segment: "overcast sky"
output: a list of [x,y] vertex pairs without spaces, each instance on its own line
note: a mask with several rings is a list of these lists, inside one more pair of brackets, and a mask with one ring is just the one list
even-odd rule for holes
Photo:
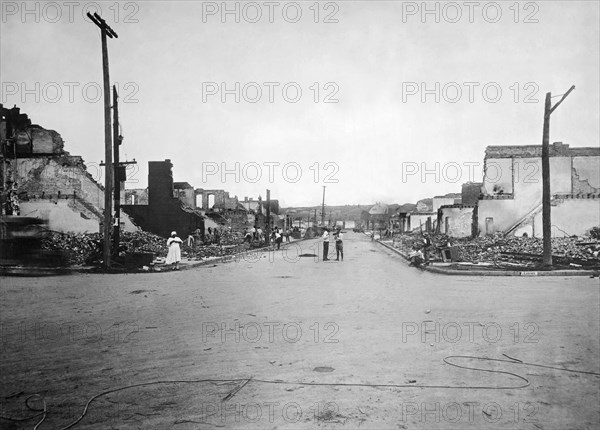
[[[121,154],[139,162],[126,188],[147,187],[147,161],[172,159],[175,181],[187,181],[196,188],[224,189],[239,197],[264,195],[267,187],[283,206],[321,204],[322,185],[327,185],[327,204],[351,204],[375,202],[402,203],[460,190],[460,183],[480,179],[485,146],[541,144],[544,94],[560,95],[573,85],[577,88],[552,115],[550,139],[576,146],[599,146],[600,66],[599,1],[478,2],[471,8],[463,3],[429,2],[426,7],[435,12],[423,15],[422,2],[366,1],[252,3],[227,1],[227,7],[240,12],[223,15],[222,2],[161,1],[123,2],[96,2],[108,24],[117,32],[120,38],[109,40],[110,79],[120,87],[123,143]],[[1,62],[2,102],[10,107],[16,103],[36,123],[61,133],[70,154],[83,156],[88,165],[104,159],[103,104],[95,90],[102,85],[100,31],[83,17],[83,10],[95,11],[94,2],[27,3],[28,14],[22,2],[2,1]],[[231,172],[224,178],[220,175],[223,166]],[[432,171],[424,178],[415,169]],[[222,102],[222,83],[229,92]]]

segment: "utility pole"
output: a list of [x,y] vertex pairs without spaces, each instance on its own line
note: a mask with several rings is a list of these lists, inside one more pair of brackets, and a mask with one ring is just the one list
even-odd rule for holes
[[125,175],[125,167],[130,164],[136,164],[135,158],[133,162],[120,162],[120,155],[119,148],[122,143],[123,139],[119,132],[120,128],[118,106],[118,96],[116,86],[113,84],[113,129],[114,163],[114,196],[115,224],[113,230],[113,256],[119,257],[120,229],[121,184],[126,180]]
[[270,215],[270,190],[267,189],[266,192],[267,201],[266,212],[266,226],[265,230],[266,238],[266,244],[270,244],[270,232],[271,228]]
[[543,266],[551,269],[552,263],[551,224],[551,200],[550,177],[549,143],[550,115],[575,88],[574,84],[562,97],[553,108],[551,102],[551,92],[546,93],[545,103],[543,133],[542,148],[542,183],[543,187],[542,206],[543,242]]
[[324,226],[325,214],[325,192],[326,186],[322,186],[323,188],[322,208],[321,215],[321,225]]
[[118,258],[119,254],[120,230],[120,204],[121,170],[119,155],[119,147],[121,144],[121,137],[119,133],[118,102],[118,96],[116,86],[113,84],[113,143],[114,167],[113,171],[114,177],[114,200],[115,222],[113,229],[113,256]]
[[108,60],[107,37],[113,38],[118,38],[118,36],[96,12],[92,16],[88,11],[87,15],[90,20],[101,29],[102,56],[103,72],[104,96],[105,145],[105,189],[104,202],[105,206],[104,211],[103,240],[103,256],[104,266],[107,270],[111,265],[111,242],[110,238],[112,222],[112,207],[111,194],[113,182],[111,127],[109,65]]

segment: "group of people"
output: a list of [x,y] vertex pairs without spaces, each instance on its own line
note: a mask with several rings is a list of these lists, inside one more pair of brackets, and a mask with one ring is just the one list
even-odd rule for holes
[[196,245],[209,244],[213,243],[220,244],[224,233],[223,227],[218,228],[214,227],[215,228],[208,227],[208,228],[203,236],[202,231],[199,227],[192,233],[189,234],[186,240],[187,246],[194,249]]
[[411,265],[418,267],[422,265],[429,265],[430,250],[432,246],[432,242],[430,237],[428,233],[424,233],[419,241],[413,244],[412,250],[409,254],[409,260]]
[[[338,227],[334,230],[333,237],[335,242],[336,256],[336,261],[340,261],[340,255],[343,262],[344,253],[343,252],[343,234],[340,227]],[[325,228],[322,236],[323,240],[323,261],[328,261],[329,248],[330,236],[329,229]]]
[[275,227],[275,228],[271,234],[271,239],[273,242],[274,246],[276,245],[277,246],[277,250],[279,250],[284,237],[286,238],[286,242],[290,242],[290,235],[291,233],[289,229],[285,231],[281,230],[277,227]]
[[[177,235],[177,231],[172,231],[170,236],[167,242],[168,252],[166,260],[166,264],[172,266],[173,270],[179,270],[179,264],[181,260],[181,246],[183,242]],[[290,242],[291,230],[282,231],[276,226],[269,237],[278,251],[285,236],[286,242]],[[343,261],[344,257],[343,246],[343,234],[339,226],[333,232],[333,240],[335,241],[336,261]],[[254,226],[253,228],[244,232],[244,241],[250,242],[254,240],[260,241],[264,239],[264,233],[260,227]],[[323,261],[329,261],[329,251],[330,233],[328,228],[325,228],[322,236],[323,242]],[[193,246],[195,240],[193,235],[188,236],[188,245]],[[213,234],[217,232],[215,228],[213,232],[208,232]]]
[[263,230],[259,227],[255,225],[255,226],[250,229],[251,230],[245,229],[244,230],[244,242],[246,242],[250,243],[253,241],[258,241],[260,242],[264,240],[264,235]]
[[205,235],[205,242],[208,243],[213,243],[220,244],[221,240],[221,238],[223,235],[223,228],[214,228],[208,227],[207,232]]
[[[280,249],[280,246],[283,241],[283,238],[285,238],[286,242],[290,242],[291,230],[289,229],[285,230],[275,227],[271,233],[270,238],[273,243],[277,245],[277,249]],[[265,241],[265,235],[263,231],[260,227],[254,226],[251,230],[245,229],[244,232],[244,242],[250,243],[254,241],[263,242]]]

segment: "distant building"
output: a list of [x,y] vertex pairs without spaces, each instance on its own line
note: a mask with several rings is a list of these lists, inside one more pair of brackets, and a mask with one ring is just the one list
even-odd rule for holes
[[387,204],[377,202],[369,211],[369,220],[372,229],[377,228],[386,228],[389,222],[391,215]]
[[[266,213],[267,202],[260,197],[256,199],[245,197],[244,196],[244,200],[240,202],[243,207],[248,211],[252,211],[255,213]],[[279,214],[280,210],[279,205],[279,201],[276,199],[270,199],[270,212],[273,214]]]

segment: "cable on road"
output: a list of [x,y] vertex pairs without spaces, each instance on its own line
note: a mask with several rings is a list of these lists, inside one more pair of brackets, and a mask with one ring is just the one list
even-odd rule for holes
[[[40,424],[45,420],[47,412],[47,407],[46,402],[42,395],[37,393],[28,396],[25,400],[26,407],[30,410],[38,413],[29,417],[23,418],[14,418],[2,416],[0,414],[0,418],[8,421],[19,422],[28,421],[32,419],[37,417],[42,416],[42,419],[34,426],[34,430],[37,430]],[[40,397],[43,403],[43,408],[41,409],[33,407],[29,404],[29,400],[33,397]]]
[[[289,385],[349,387],[382,388],[422,388],[447,389],[494,390],[521,389],[530,386],[530,380],[516,373],[457,364],[451,360],[461,359],[503,363],[526,366],[530,366],[574,373],[600,376],[598,372],[576,370],[563,367],[559,367],[521,361],[503,354],[510,359],[500,359],[463,355],[455,355],[447,356],[442,360],[448,365],[463,369],[482,372],[502,374],[517,378],[523,382],[519,385],[495,386],[443,385],[399,384],[346,383],[304,382],[250,378],[230,379],[169,380],[162,380],[129,385],[104,391],[91,397],[86,403],[82,413],[76,420],[60,430],[68,430],[77,425],[86,415],[90,406],[94,400],[112,393],[134,388],[165,384],[226,383],[239,383],[243,384],[236,390],[234,394],[249,383]],[[40,413],[26,418],[11,418],[0,415],[0,419],[15,421],[27,421],[42,415],[43,419],[35,425],[34,430],[36,430],[46,417],[47,411],[45,399],[43,409],[37,409],[30,406],[28,400],[34,396],[43,397],[39,394],[34,394],[25,399],[26,406],[31,410]]]

